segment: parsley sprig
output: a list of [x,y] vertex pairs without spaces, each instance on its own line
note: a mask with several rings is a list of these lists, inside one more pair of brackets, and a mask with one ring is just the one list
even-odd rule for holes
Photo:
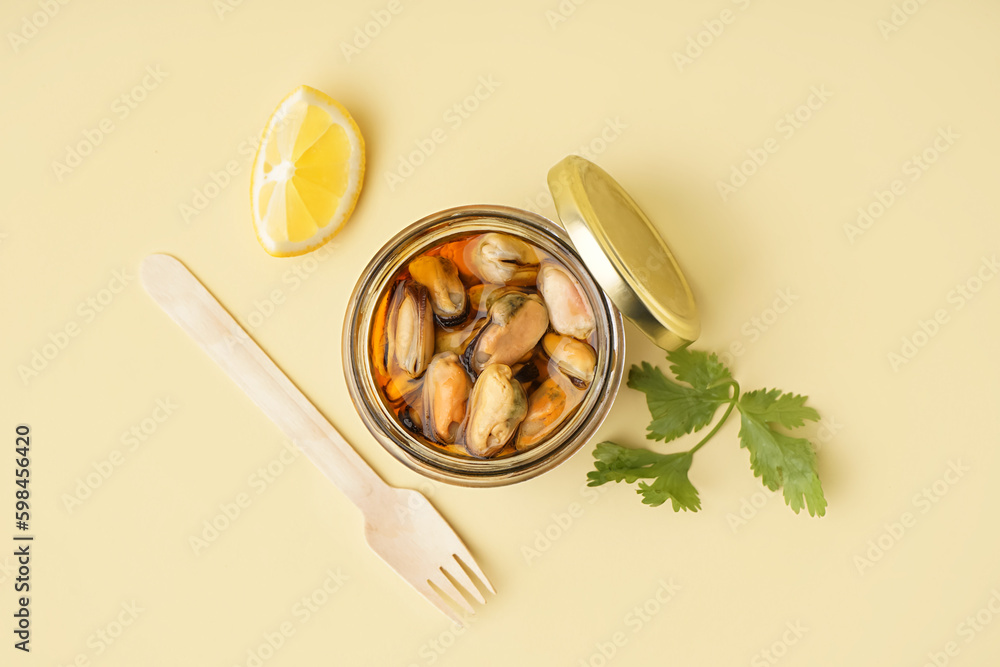
[[688,477],[694,454],[714,436],[736,408],[740,414],[739,444],[749,452],[752,472],[771,491],[782,489],[785,502],[796,513],[805,508],[811,516],[824,516],[827,505],[818,474],[815,448],[809,440],[787,434],[778,428],[795,429],[810,421],[820,421],[816,409],[806,405],[807,397],[774,389],[762,389],[743,393],[729,370],[715,355],[685,347],[666,354],[674,380],[670,379],[657,367],[645,362],[631,368],[627,386],[645,393],[652,420],[647,429],[647,439],[667,442],[700,430],[711,423],[720,407],[726,406],[723,416],[702,439],[687,451],[663,454],[646,449],[626,448],[609,441],[598,444],[594,452],[595,468],[587,474],[589,487],[612,482],[639,483],[637,491],[646,505],[658,506],[670,501],[674,511],[698,511],[701,507],[700,495]]

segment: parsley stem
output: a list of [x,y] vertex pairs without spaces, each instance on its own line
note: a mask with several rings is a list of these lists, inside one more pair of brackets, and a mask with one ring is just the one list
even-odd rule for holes
[[688,455],[692,455],[712,438],[719,430],[729,417],[736,405],[740,394],[740,389],[739,384],[735,381],[725,383],[732,387],[733,393],[728,406],[722,417],[705,437],[698,443],[688,451]]

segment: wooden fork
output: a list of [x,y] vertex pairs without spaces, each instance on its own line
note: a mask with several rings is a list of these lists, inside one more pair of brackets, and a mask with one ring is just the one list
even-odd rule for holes
[[141,266],[141,281],[149,294],[222,368],[340,490],[362,511],[365,521],[365,536],[370,548],[445,615],[462,625],[463,619],[447,602],[445,597],[470,614],[475,612],[466,595],[484,604],[486,600],[470,576],[470,571],[495,595],[495,591],[458,535],[420,492],[392,487],[381,479],[185,266],[168,254],[147,255]]

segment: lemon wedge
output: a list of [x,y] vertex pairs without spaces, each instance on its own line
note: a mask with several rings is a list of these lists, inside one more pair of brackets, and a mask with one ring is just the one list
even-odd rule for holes
[[326,94],[308,86],[300,86],[281,102],[268,121],[259,144],[251,175],[251,205],[256,236],[263,247],[272,256],[285,257],[302,255],[326,243],[339,231],[353,211],[361,190],[365,166],[364,142],[356,123],[344,107]]

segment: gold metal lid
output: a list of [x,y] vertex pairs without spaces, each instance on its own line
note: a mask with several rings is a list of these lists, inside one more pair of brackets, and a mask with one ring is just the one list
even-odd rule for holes
[[580,156],[570,155],[554,166],[548,174],[548,183],[560,219],[578,252],[597,281],[621,312],[661,348],[671,350],[697,338],[700,333],[700,320],[692,292],[669,247],[634,201],[614,179],[598,166]]

